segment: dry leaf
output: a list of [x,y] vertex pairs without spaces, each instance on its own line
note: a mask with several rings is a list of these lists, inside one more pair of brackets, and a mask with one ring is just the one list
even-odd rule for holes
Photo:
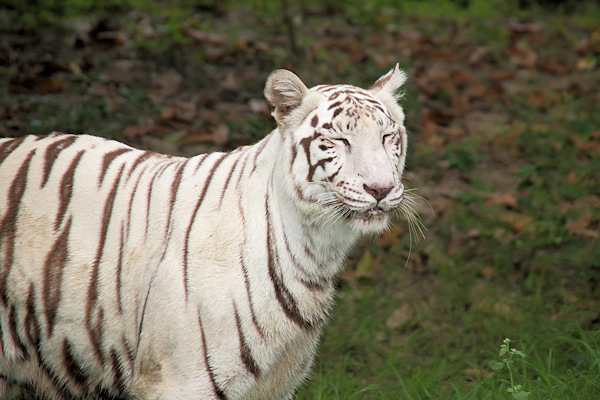
[[152,81],[152,86],[149,90],[149,95],[156,98],[156,97],[161,98],[167,97],[177,92],[182,81],[182,77],[175,69],[170,69],[156,76]]
[[394,310],[391,316],[386,319],[385,323],[387,327],[392,328],[397,328],[403,325],[407,322],[413,317],[414,313],[410,305],[406,303]]
[[133,69],[137,64],[134,60],[114,60],[110,65],[104,72],[100,74],[100,80],[104,82],[116,83],[120,83],[122,84],[127,83],[133,80]]
[[368,249],[366,249],[356,266],[356,271],[355,275],[358,277],[364,277],[372,275],[373,265],[373,257],[371,251]]
[[228,126],[222,123],[221,123],[214,128],[212,132],[212,139],[215,144],[220,146],[224,145],[228,142],[229,134],[229,130]]
[[493,193],[485,197],[484,204],[494,204],[505,205],[514,209],[517,205],[517,199],[513,195],[505,193]]
[[568,220],[565,227],[571,234],[593,238],[598,238],[599,234],[598,230],[588,229],[592,221],[591,214],[588,214],[576,220]]

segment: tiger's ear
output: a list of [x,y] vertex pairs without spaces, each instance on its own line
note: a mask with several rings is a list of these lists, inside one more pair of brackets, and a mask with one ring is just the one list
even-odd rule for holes
[[286,70],[280,69],[274,71],[268,76],[264,90],[264,94],[268,102],[273,109],[272,114],[278,124],[281,125],[282,121],[290,112],[301,104],[303,99],[309,92],[305,84],[293,72]]
[[397,98],[396,91],[406,82],[407,76],[405,72],[399,69],[399,64],[396,64],[394,68],[377,80],[369,90],[374,94],[377,94],[381,92],[386,92]]

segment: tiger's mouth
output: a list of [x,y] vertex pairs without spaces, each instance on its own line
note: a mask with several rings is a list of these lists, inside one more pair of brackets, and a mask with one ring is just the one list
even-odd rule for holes
[[378,206],[369,209],[365,211],[352,211],[347,215],[347,219],[350,220],[362,222],[366,223],[379,222],[387,219],[388,213],[384,210]]

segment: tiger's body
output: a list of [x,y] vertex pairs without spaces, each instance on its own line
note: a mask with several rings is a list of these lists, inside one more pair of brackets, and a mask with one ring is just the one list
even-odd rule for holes
[[269,77],[265,91],[279,127],[259,143],[228,153],[210,153],[186,159],[134,149],[123,144],[94,137],[59,134],[0,140],[0,398],[35,396],[59,399],[131,398],[136,399],[287,399],[308,374],[334,294],[333,282],[348,250],[361,235],[386,228],[391,213],[401,208],[405,194],[401,179],[406,151],[404,116],[393,95],[406,79],[397,67],[378,80],[369,91],[346,85],[318,86],[309,90],[293,73],[278,70]]

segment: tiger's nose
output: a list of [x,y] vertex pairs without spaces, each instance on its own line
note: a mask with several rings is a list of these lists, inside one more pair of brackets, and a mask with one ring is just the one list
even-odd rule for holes
[[366,185],[368,184],[363,184],[363,187],[366,192],[372,196],[378,201],[379,201],[386,197],[386,196],[393,188],[393,186],[383,187],[375,184],[371,186]]

